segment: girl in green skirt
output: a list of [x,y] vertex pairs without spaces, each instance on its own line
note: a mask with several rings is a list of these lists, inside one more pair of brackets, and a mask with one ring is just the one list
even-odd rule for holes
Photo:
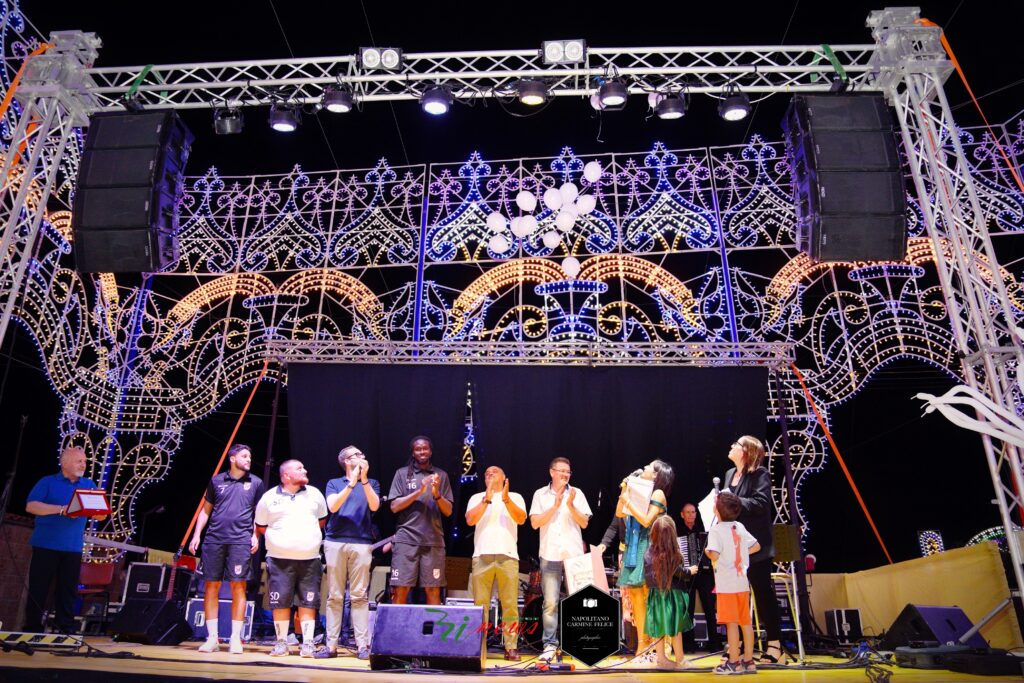
[[[682,634],[694,627],[688,613],[688,596],[682,586],[684,572],[683,559],[678,545],[676,527],[671,517],[664,514],[651,524],[649,545],[644,560],[644,574],[648,591],[645,630],[649,638],[656,639],[657,667],[661,669],[682,669],[687,667],[683,649]],[[671,638],[676,661],[669,660],[665,652],[665,638]]]

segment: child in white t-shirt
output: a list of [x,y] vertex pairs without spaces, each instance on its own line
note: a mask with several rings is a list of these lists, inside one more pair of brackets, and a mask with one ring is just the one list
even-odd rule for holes
[[[720,521],[709,530],[706,552],[714,564],[717,602],[717,623],[727,625],[728,649],[728,659],[712,671],[717,674],[756,673],[756,667],[753,661],[754,636],[750,614],[749,592],[750,588],[746,574],[749,564],[749,556],[760,549],[758,542],[737,519],[741,510],[741,501],[735,494],[724,492],[718,495],[716,501],[716,515]],[[744,657],[740,658],[740,631],[741,627],[744,641]]]

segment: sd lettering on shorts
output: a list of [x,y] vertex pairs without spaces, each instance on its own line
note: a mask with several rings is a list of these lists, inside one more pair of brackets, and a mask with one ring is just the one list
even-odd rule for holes
[[306,601],[311,603],[314,599],[314,592],[309,590],[306,594]]
[[240,575],[242,572],[242,565],[235,565],[234,570],[236,575]]
[[276,591],[271,591],[270,594],[270,598],[271,602],[278,602],[280,599],[280,593]]
[[433,571],[433,577],[435,580],[440,579],[440,568],[434,568]]

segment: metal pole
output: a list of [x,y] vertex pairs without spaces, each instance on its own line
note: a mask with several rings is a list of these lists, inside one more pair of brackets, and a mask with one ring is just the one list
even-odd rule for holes
[[[779,416],[783,449],[782,454],[788,513],[791,524],[798,525],[799,513],[796,502],[795,489],[788,434],[788,422],[780,374],[777,369],[773,373],[779,409]],[[794,561],[795,581],[794,587],[797,593],[798,613],[797,629],[802,632],[808,626],[806,622],[811,617],[806,580],[806,571],[802,544],[798,539],[803,534],[798,534],[797,550],[798,554],[798,560]]]

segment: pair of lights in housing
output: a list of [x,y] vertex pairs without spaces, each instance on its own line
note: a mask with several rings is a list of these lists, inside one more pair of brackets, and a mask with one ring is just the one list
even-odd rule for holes
[[387,48],[367,47],[359,48],[359,63],[361,67],[366,70],[382,70],[393,71],[401,69],[403,65],[403,53],[401,49],[391,47]]
[[544,41],[542,45],[542,54],[544,65],[550,65],[579,64],[584,62],[586,57],[586,41],[581,39]]

